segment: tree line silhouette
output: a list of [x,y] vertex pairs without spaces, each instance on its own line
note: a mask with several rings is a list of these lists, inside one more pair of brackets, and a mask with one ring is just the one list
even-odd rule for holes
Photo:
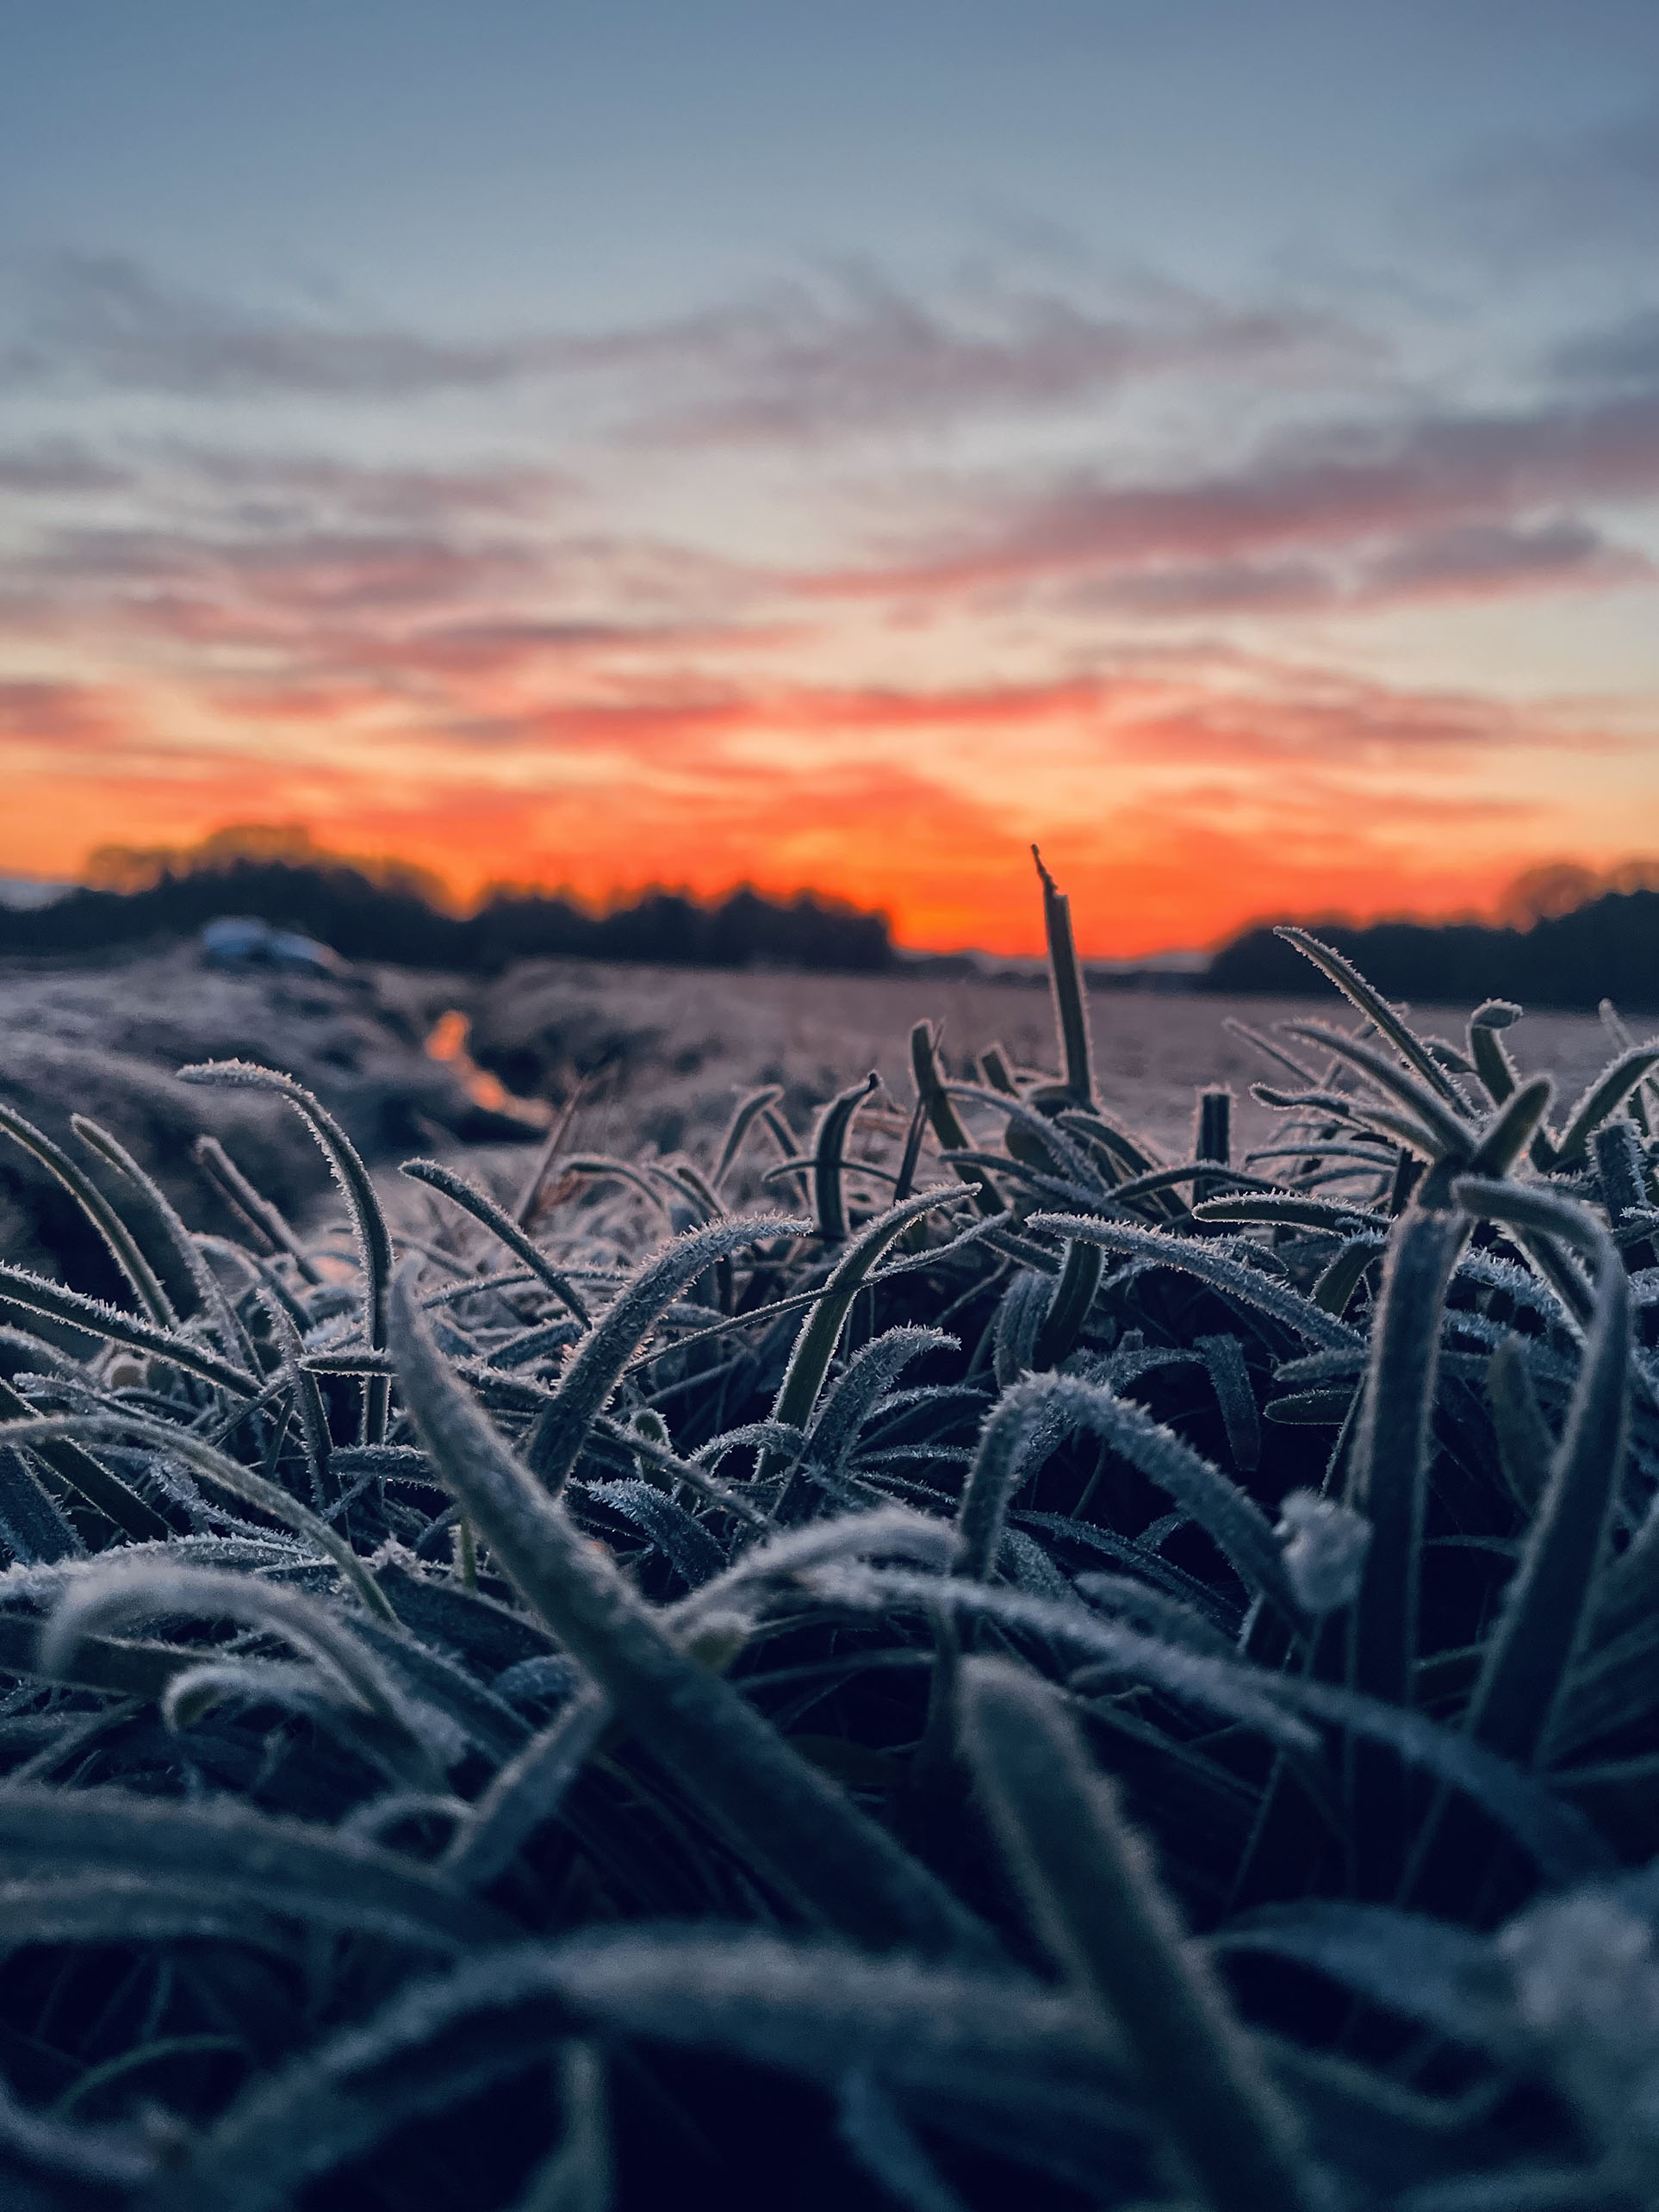
[[[1564,912],[1544,914],[1525,927],[1389,922],[1362,928],[1316,923],[1312,933],[1345,954],[1386,997],[1417,1002],[1470,1003],[1489,997],[1512,998],[1527,1006],[1592,1010],[1606,997],[1625,1010],[1659,1010],[1659,891],[1642,888],[1606,893]],[[1221,948],[1201,980],[1201,989],[1224,993],[1320,996],[1328,992],[1328,982],[1292,947],[1264,925],[1247,931]]]
[[469,916],[446,913],[423,894],[417,878],[389,873],[377,882],[358,867],[338,861],[233,857],[206,866],[183,860],[132,890],[79,887],[46,908],[26,911],[0,908],[0,954],[93,953],[194,934],[218,916],[243,915],[317,939],[347,960],[494,974],[517,960],[551,957],[733,969],[759,964],[823,972],[875,972],[892,965],[893,954],[886,917],[805,892],[788,902],[771,901],[745,885],[712,905],[667,892],[650,892],[633,904],[594,916],[558,895],[498,891]]

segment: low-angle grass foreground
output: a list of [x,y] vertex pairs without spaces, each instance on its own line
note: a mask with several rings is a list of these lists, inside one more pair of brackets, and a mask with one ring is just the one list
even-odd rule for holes
[[1200,1095],[1190,1157],[1165,1162],[1099,1109],[1066,902],[1044,876],[1059,1065],[1022,1068],[986,1039],[968,1077],[925,1025],[912,1036],[913,1103],[852,1088],[798,1134],[767,1089],[745,1096],[711,1157],[607,1159],[548,1143],[515,1190],[488,1192],[451,1159],[407,1162],[395,1203],[310,1094],[277,1070],[213,1062],[188,1080],[277,1091],[310,1126],[339,1184],[338,1218],[302,1236],[210,1139],[202,1171],[246,1226],[242,1241],[195,1234],[116,1138],[81,1119],[75,1159],[8,1108],[0,1122],[77,1196],[129,1287],[120,1307],[9,1264],[0,1267],[0,2191],[9,2207],[582,2212],[682,2203],[1488,2211],[1659,2203],[1659,1401],[1647,1320],[1659,1296],[1651,1109],[1659,1048],[1628,1045],[1576,1103],[1509,1050],[1519,1009],[1488,1002],[1457,1043],[1420,1035],[1336,954],[1292,935],[1333,987],[1333,1012],[1258,1039],[1283,1129],[1271,1150],[1233,1159],[1226,1091]]

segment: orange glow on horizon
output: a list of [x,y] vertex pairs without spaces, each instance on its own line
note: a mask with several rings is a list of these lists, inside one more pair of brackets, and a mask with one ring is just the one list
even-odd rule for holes
[[1468,697],[1435,698],[1326,679],[1296,688],[1272,671],[1243,686],[1225,666],[1217,671],[928,691],[692,684],[567,699],[471,698],[470,712],[400,724],[395,699],[293,699],[276,687],[249,742],[250,701],[134,684],[0,686],[0,735],[8,776],[0,873],[78,878],[96,847],[190,847],[229,823],[307,823],[320,847],[430,870],[464,906],[498,884],[562,892],[600,909],[663,886],[711,901],[743,883],[774,898],[806,890],[885,913],[899,945],[1030,955],[1041,950],[1041,919],[1028,848],[1035,840],[1071,899],[1080,949],[1095,959],[1214,947],[1257,920],[1488,916],[1517,873],[1571,854],[1603,867],[1628,855],[1642,821],[1621,805],[1621,741]]
[[[460,797],[432,812],[408,811],[392,836],[376,811],[311,817],[320,854],[412,866],[438,879],[456,910],[468,910],[495,888],[562,894],[600,911],[662,889],[714,903],[743,884],[776,899],[805,892],[886,913],[897,943],[917,950],[955,950],[969,945],[1008,956],[1034,955],[1042,949],[1040,903],[1026,842],[1009,838],[956,844],[910,816],[873,837],[870,819],[857,808],[822,807],[805,841],[770,821],[702,822],[694,838],[675,838],[671,820],[631,824],[610,842],[595,836],[590,814],[580,859],[562,863],[535,848],[513,853],[496,809]],[[1080,950],[1088,958],[1134,957],[1177,948],[1211,949],[1255,921],[1489,918],[1506,885],[1535,856],[1518,851],[1460,872],[1442,866],[1412,883],[1399,867],[1351,851],[1320,866],[1286,854],[1268,859],[1252,838],[1175,828],[1160,836],[1143,824],[1120,848],[1060,826],[1043,842],[1044,854],[1070,896]],[[201,815],[163,812],[155,789],[81,788],[71,808],[51,786],[17,794],[0,843],[0,873],[81,879],[90,851],[107,844],[190,848],[233,818],[249,819],[254,793],[244,788]],[[802,866],[789,866],[790,849],[805,842]]]

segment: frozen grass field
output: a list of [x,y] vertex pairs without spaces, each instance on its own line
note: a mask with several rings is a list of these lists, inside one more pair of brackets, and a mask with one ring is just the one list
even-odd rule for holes
[[1659,1285],[1654,1049],[1593,1020],[1396,1012],[1321,948],[1325,1005],[1103,993],[1088,1016],[1059,897],[1045,879],[1055,988],[528,966],[486,987],[395,971],[326,982],[204,972],[189,952],[0,979],[0,2200],[25,2212],[644,2212],[662,2203],[1030,2212],[1643,2212],[1658,2200],[1659,1396],[1648,1320]]

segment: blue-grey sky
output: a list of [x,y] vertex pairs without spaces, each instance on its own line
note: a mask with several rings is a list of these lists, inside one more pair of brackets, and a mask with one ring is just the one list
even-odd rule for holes
[[70,870],[99,842],[179,842],[233,820],[304,819],[334,842],[432,861],[466,892],[493,875],[565,881],[595,897],[655,879],[817,885],[885,903],[910,938],[1026,940],[1022,849],[1035,835],[1069,867],[1099,949],[1209,940],[1253,913],[1479,905],[1519,868],[1558,856],[1606,867],[1659,847],[1659,8],[1649,5],[1134,3],[552,6],[370,0],[22,3],[7,12],[0,95],[0,733],[16,802],[0,867]]

